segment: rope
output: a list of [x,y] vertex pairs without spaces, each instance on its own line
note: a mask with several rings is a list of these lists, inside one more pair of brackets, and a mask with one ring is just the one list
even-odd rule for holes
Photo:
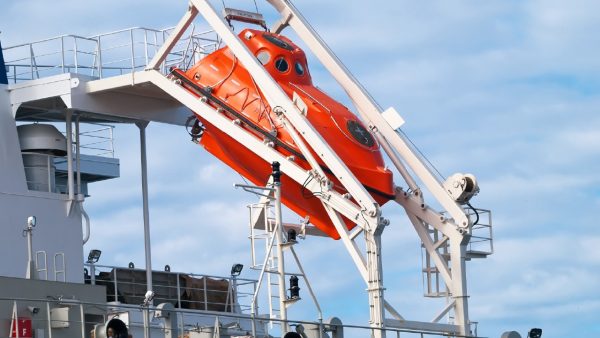
[[446,181],[446,179],[434,165],[429,160],[423,153],[412,141],[401,129],[397,130],[405,137],[405,139],[409,141],[413,148],[414,149],[419,153],[422,159],[424,159],[429,165],[431,169],[432,167],[439,176],[441,178]]
[[260,14],[259,11],[256,0],[253,0],[255,5],[256,13],[259,14]]

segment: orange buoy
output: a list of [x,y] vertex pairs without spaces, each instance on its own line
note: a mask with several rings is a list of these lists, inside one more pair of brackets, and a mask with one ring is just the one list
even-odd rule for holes
[[[308,107],[306,118],[342,160],[378,203],[382,205],[394,197],[394,187],[391,172],[386,168],[377,142],[372,134],[352,112],[313,85],[304,51],[284,36],[262,31],[247,29],[238,34],[241,39],[290,98],[297,94]],[[268,140],[284,156],[293,156],[296,164],[305,169],[311,168],[285,128],[278,123],[275,114],[249,73],[228,48],[224,47],[208,55],[187,71],[173,69],[173,74],[182,80],[182,85],[193,92],[206,97],[209,104],[216,108],[221,108],[223,113],[230,118],[239,120],[242,126],[259,138]],[[256,185],[265,185],[271,173],[271,166],[230,135],[224,133],[197,115],[204,128],[200,143],[205,149]],[[302,185],[282,174],[282,203],[302,217],[309,216],[309,221],[332,238],[338,239],[339,235],[331,222],[320,201]],[[341,193],[347,193],[325,164],[313,153],[323,170],[334,184],[334,189]],[[345,220],[349,230],[354,226],[353,222]]]

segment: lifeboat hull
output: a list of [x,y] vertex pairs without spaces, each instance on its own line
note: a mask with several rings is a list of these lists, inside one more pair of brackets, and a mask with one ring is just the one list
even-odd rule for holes
[[[290,98],[299,96],[308,107],[307,119],[371,194],[375,201],[381,205],[393,198],[394,187],[391,172],[386,169],[377,143],[373,136],[349,110],[313,85],[303,51],[283,36],[254,30],[244,30],[239,35]],[[173,74],[182,80],[182,85],[197,95],[206,97],[208,103],[231,119],[240,121],[240,125],[258,138],[273,143],[273,148],[286,157],[292,156],[296,164],[308,170],[310,166],[293,141],[287,130],[277,123],[277,119],[247,70],[237,60],[231,51],[225,47],[207,56],[187,71],[174,70]],[[271,173],[271,165],[255,154],[233,137],[216,128],[197,114],[198,120],[204,125],[204,132],[199,143],[209,152],[256,185],[265,185]],[[332,238],[338,239],[339,235],[328,216],[320,200],[300,184],[286,176],[283,171],[282,182],[282,203],[303,218],[308,216],[311,223]],[[334,185],[334,189],[343,194],[347,192],[319,157],[312,151],[323,170]],[[352,220],[346,220],[346,225],[349,230],[355,226]]]

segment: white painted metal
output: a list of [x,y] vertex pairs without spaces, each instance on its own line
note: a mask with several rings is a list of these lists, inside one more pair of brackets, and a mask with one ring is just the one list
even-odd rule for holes
[[329,167],[341,183],[349,191],[353,191],[352,195],[368,216],[377,219],[379,212],[379,208],[365,189],[350,171],[302,114],[256,58],[230,29],[226,23],[216,12],[210,3],[205,0],[191,0],[191,2],[223,40],[253,77],[255,81],[265,95],[268,102],[274,107],[280,106],[284,114],[298,131],[302,135],[321,158]]
[[279,309],[280,319],[283,320],[282,325],[282,332],[289,332],[289,326],[287,322],[286,289],[285,271],[285,260],[283,251],[284,247],[283,225],[281,205],[281,182],[278,180],[274,180],[273,184],[274,192],[274,202],[276,225],[276,229],[277,229],[273,235],[276,237],[277,255],[278,295],[279,293]]
[[33,239],[32,241],[33,233],[33,229],[34,225],[28,224],[26,228],[23,230],[27,238],[28,260],[26,272],[26,277],[24,278],[31,279],[37,279],[37,273],[34,262],[33,255]]
[[[465,263],[471,223],[466,213],[448,194],[420,157],[396,130],[405,122],[393,107],[383,112],[374,100],[320,38],[289,0],[267,0],[283,16],[273,29],[279,33],[287,24],[293,28],[346,91],[362,117],[366,121],[384,150],[408,185],[408,192],[398,188],[396,200],[406,211],[410,220],[439,271],[452,297],[431,323],[408,322],[384,299],[381,260],[381,234],[386,223],[380,217],[379,208],[361,184],[306,119],[301,102],[290,100],[277,84],[220,17],[207,0],[192,0],[189,9],[169,37],[147,66],[145,72],[135,72],[136,66],[132,49],[131,75],[95,80],[81,78],[85,85],[80,85],[80,77],[60,76],[51,84],[45,79],[37,81],[48,89],[43,95],[61,97],[67,108],[74,105],[87,106],[92,112],[109,106],[104,98],[122,95],[115,90],[127,91],[141,84],[151,84],[203,117],[214,126],[234,137],[267,162],[279,161],[286,175],[301,184],[312,175],[315,179],[306,187],[311,191],[324,191],[321,199],[347,250],[367,285],[371,310],[371,322],[376,337],[385,337],[384,327],[422,328],[430,331],[456,333],[469,336],[469,327]],[[272,107],[278,107],[281,120],[312,167],[312,171],[304,170],[229,120],[180,86],[171,82],[157,71],[198,13],[202,14],[253,77]],[[357,201],[358,205],[330,189],[326,177],[311,153],[311,148],[316,152]],[[21,87],[15,86],[11,94],[14,101],[13,114],[22,102],[28,102],[39,96],[33,82]],[[428,189],[450,216],[440,213],[426,205],[417,182],[412,175],[416,176]],[[137,114],[118,112],[118,116],[134,117],[142,121],[166,119],[153,113]],[[347,232],[341,215],[357,222],[360,228]],[[439,319],[453,310],[455,325],[438,324]],[[428,233],[430,225],[445,236],[441,241],[433,241]],[[447,245],[450,251],[450,260],[440,256],[438,250],[441,245]],[[361,233],[365,236],[365,255],[355,241]],[[110,107],[110,113],[125,111],[130,107]],[[385,319],[384,308],[396,319]],[[279,220],[279,226],[274,227],[281,233],[285,229]],[[102,75],[101,60],[97,71]],[[167,123],[179,123],[174,118]],[[100,51],[100,38],[97,45]]]
[[151,69],[158,70],[160,66],[166,59],[168,55],[181,37],[185,31],[190,25],[198,13],[197,9],[193,6],[189,6],[188,10],[180,21],[174,29],[172,34],[168,38],[158,51],[152,60],[147,66],[146,69],[149,70]]
[[[135,124],[138,126],[140,134],[140,144],[142,189],[143,207],[144,237],[145,259],[147,292],[153,292],[152,269],[150,229],[149,209],[148,192],[147,154],[146,147],[146,129],[147,123],[143,122],[139,122]],[[149,305],[151,305],[154,299],[150,299]]]
[[428,169],[400,136],[387,122],[381,114],[381,110],[374,100],[352,75],[300,13],[288,0],[267,0],[281,13],[282,17],[290,17],[287,22],[295,31],[336,80],[344,89],[359,111],[362,118],[375,127],[373,130],[378,139],[385,138],[398,151],[408,164],[424,183],[436,198],[454,218],[459,226],[468,227],[469,221],[460,207],[451,199]]

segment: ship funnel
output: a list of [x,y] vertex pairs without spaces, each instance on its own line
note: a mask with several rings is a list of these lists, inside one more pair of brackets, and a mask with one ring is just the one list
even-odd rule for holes
[[45,124],[29,124],[17,126],[18,135],[25,169],[25,173],[29,190],[55,192],[56,188],[55,175],[56,169],[54,157],[64,157],[67,153],[67,144],[66,139],[53,125]]
[[17,127],[21,151],[26,152],[32,152],[48,154],[59,156],[65,156],[67,153],[67,142],[65,136],[61,134],[55,126],[47,124],[26,124]]

